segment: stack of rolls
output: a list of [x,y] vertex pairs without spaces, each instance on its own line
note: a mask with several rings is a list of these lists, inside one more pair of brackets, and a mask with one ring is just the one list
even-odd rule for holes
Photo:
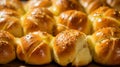
[[119,11],[120,7],[116,6],[119,1],[115,0],[116,1],[108,0],[29,0],[23,3],[22,1],[18,0],[0,0],[0,64],[6,64],[11,62],[17,58],[18,60],[27,63],[25,64],[36,65],[40,65],[49,64],[53,61],[60,65],[61,66],[66,66],[70,64],[72,66],[84,66],[89,64],[93,61],[100,64],[105,65],[120,65],[120,45],[119,47],[120,41],[120,15]]

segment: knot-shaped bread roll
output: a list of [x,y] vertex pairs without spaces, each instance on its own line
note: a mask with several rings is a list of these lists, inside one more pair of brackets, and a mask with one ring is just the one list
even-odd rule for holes
[[119,11],[117,11],[114,9],[107,7],[101,7],[99,8],[93,12],[88,16],[92,24],[93,28],[93,32],[99,29],[106,27],[119,27],[120,29],[120,15]]
[[54,33],[58,33],[56,34],[60,33],[60,32],[65,30],[66,29],[75,29],[83,32],[87,34],[89,34],[91,29],[91,25],[88,19],[86,14],[83,12],[75,10],[70,10],[66,11],[60,14],[60,16],[58,16],[57,21],[57,31]]
[[20,15],[24,14],[24,9],[21,2],[19,1],[21,0],[0,0],[0,10],[5,9],[5,8],[14,10],[18,12],[19,14],[20,12]]
[[53,32],[54,25],[55,23],[53,15],[48,9],[44,8],[36,8],[34,9],[33,9],[29,11],[28,12],[23,18],[22,22],[24,33],[26,34],[30,32],[38,31],[38,30],[50,33],[51,35]]
[[91,49],[92,54],[93,56],[93,60],[98,63],[105,65],[120,65],[120,60],[119,62],[120,58],[120,29],[118,28],[111,27],[108,27],[100,29],[99,30],[95,32],[90,36],[88,36],[88,42]]
[[45,32],[36,31],[38,32],[33,32],[26,35],[19,39],[16,39],[17,44],[18,43],[17,47],[17,51],[15,52],[17,52],[17,56],[19,60],[24,61],[29,64],[38,65],[47,64],[51,62],[52,61],[51,54],[51,41],[53,37],[49,34]]
[[69,10],[77,10],[84,11],[81,5],[82,4],[79,4],[78,0],[52,0],[52,7],[50,7],[51,12],[55,15],[58,15],[63,12]]
[[15,48],[16,44],[14,39],[15,39],[13,35],[12,36],[9,32],[5,31],[2,31],[1,29],[0,34],[0,64],[6,64],[12,61],[16,58],[16,52]]
[[66,30],[60,33],[54,38],[53,44],[52,48],[53,46],[53,52],[55,61],[60,65],[63,66],[69,65],[67,64],[72,63],[73,66],[81,66],[86,65],[91,62],[92,58],[91,59],[91,55],[89,51],[88,45],[86,39],[86,35],[83,33],[77,30],[69,29],[71,30]]
[[12,34],[16,37],[21,37],[23,34],[22,25],[21,27],[20,19],[20,15],[15,11],[8,9],[4,9],[0,11],[0,30],[4,30],[7,31]]

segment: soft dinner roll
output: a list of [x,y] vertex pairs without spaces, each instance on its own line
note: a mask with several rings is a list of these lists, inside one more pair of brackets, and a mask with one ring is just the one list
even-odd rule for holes
[[57,30],[56,28],[55,34],[61,33],[60,32],[65,30],[66,29],[74,29],[84,32],[85,34],[89,34],[91,29],[91,24],[88,19],[86,14],[80,11],[74,10],[70,10],[66,11],[60,14],[60,15],[57,19],[57,25],[56,23],[57,27]]
[[57,63],[62,66],[66,66],[67,64],[72,63],[73,66],[81,66],[86,65],[91,62],[92,58],[91,59],[91,55],[89,51],[88,45],[86,39],[86,35],[83,33],[76,30],[74,30],[70,29],[72,30],[67,30],[60,33],[56,36],[53,42],[53,50],[54,58]]
[[24,61],[28,64],[37,65],[47,64],[51,62],[52,61],[51,54],[51,44],[52,36],[45,32],[36,31],[38,32],[34,32],[27,34],[28,35],[21,37],[23,38],[17,39],[16,40],[17,44],[18,43],[17,47],[17,51],[15,52],[17,52],[17,56],[19,60]]
[[51,34],[53,33],[53,30],[55,22],[53,16],[53,15],[48,9],[44,8],[37,8],[33,9],[29,11],[28,12],[25,16],[23,16],[22,22],[24,33],[26,34],[30,32],[38,31],[39,30],[45,32],[47,32]]
[[0,30],[4,30],[7,31],[12,34],[16,37],[20,37],[24,34],[23,33],[22,27],[20,21],[18,13],[17,15],[16,12],[9,10],[3,10],[1,11],[0,12]]
[[93,32],[105,27],[119,27],[120,29],[120,15],[119,11],[117,11],[114,9],[107,7],[101,7],[99,8],[93,12],[88,16],[92,24],[93,28]]
[[105,28],[99,29],[99,30],[95,32],[90,36],[88,36],[88,38],[89,46],[90,46],[93,57],[93,59],[94,61],[103,65],[120,65],[120,29],[118,28],[111,27],[107,27]]
[[12,61],[16,58],[16,54],[15,51],[16,53],[15,49],[15,45],[16,45],[14,40],[14,36],[7,32],[8,31],[2,31],[1,29],[0,34],[0,64],[6,64]]

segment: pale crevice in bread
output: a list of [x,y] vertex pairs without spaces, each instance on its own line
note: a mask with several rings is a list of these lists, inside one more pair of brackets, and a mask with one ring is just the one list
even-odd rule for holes
[[[89,51],[88,45],[86,39],[83,37],[81,37],[81,39],[80,37],[76,43],[76,44],[80,44],[76,46],[76,51],[77,51],[75,55],[73,62],[72,60],[72,65],[79,66],[83,66],[87,64],[89,64],[90,61],[92,61],[92,59],[91,55]],[[84,41],[84,39],[85,39],[85,40]],[[86,62],[87,61],[89,62]]]
[[[26,53],[22,45],[21,40],[20,38],[16,38],[15,41],[17,44],[16,52],[18,52],[19,47],[21,49],[24,56],[25,56],[25,52]],[[20,57],[17,53],[17,58],[22,61],[26,60],[25,59],[25,58]]]

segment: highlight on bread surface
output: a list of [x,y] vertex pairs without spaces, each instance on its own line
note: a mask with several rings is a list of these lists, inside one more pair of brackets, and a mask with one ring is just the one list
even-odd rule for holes
[[47,64],[51,62],[52,61],[51,54],[51,46],[50,48],[51,44],[50,43],[52,39],[52,36],[47,33],[38,31],[39,32],[33,32],[26,35],[19,39],[17,39],[17,44],[18,42],[17,49],[17,56],[19,60],[24,61],[28,64],[37,65]]
[[108,27],[100,29],[99,30],[95,32],[90,36],[88,38],[88,42],[91,49],[92,55],[93,55],[93,59],[94,61],[103,65],[120,65],[120,60],[119,62],[120,59],[119,54],[120,56],[119,50],[120,52],[120,29],[118,28],[111,27]]
[[72,63],[73,66],[81,66],[86,65],[90,63],[92,59],[89,51],[88,45],[87,43],[85,34],[77,30],[72,30],[72,29],[70,30],[66,30],[60,33],[54,38],[53,44],[52,48],[53,47],[54,60],[60,65],[62,66],[66,66],[70,63]]
[[114,9],[107,7],[101,7],[99,8],[93,12],[88,16],[92,24],[93,30],[93,32],[102,28],[107,27],[116,27],[120,28],[120,15],[119,11],[117,11]]
[[52,7],[51,5],[50,10],[54,15],[58,15],[63,12],[69,10],[77,10],[84,11],[82,6],[80,5],[82,4],[79,4],[78,0],[52,0]]
[[45,32],[47,32],[51,34],[54,32],[52,31],[54,27],[55,22],[54,19],[53,15],[48,9],[44,8],[36,8],[34,9],[33,9],[29,11],[28,12],[24,17],[23,15],[23,21],[22,22],[24,33],[26,34],[30,32],[38,31],[39,30]]
[[6,64],[12,61],[16,58],[16,52],[15,48],[16,44],[15,43],[14,36],[10,34],[10,33],[6,31],[0,30],[0,64]]
[[60,16],[58,16],[57,22],[56,26],[57,24],[57,31],[54,33],[58,33],[56,34],[60,33],[60,32],[65,30],[66,29],[74,29],[84,32],[86,34],[90,34],[91,26],[91,25],[86,14],[83,12],[75,10],[69,10],[67,11],[66,11],[60,14]]

